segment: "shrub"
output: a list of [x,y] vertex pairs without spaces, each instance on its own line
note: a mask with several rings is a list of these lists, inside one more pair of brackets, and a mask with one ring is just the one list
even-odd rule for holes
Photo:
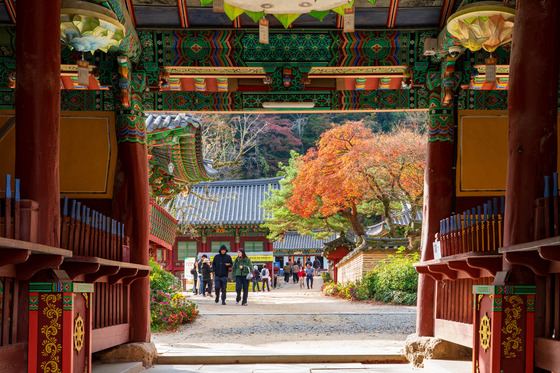
[[374,270],[373,279],[371,278],[370,291],[373,291],[373,299],[389,303],[412,305],[416,303],[416,297],[418,281],[418,275],[412,264],[418,261],[419,257],[417,253],[407,255],[403,254],[403,250],[400,250],[396,255],[391,255]]
[[326,271],[327,272],[323,272],[322,271],[321,276],[323,280],[323,283],[326,284],[332,282],[333,282],[333,278],[331,277],[330,272]]
[[336,284],[333,282],[326,282],[323,291],[326,295],[330,295],[352,300],[363,300],[372,299],[389,303],[403,305],[416,305],[418,276],[412,264],[419,260],[419,256],[417,253],[411,254],[404,254],[404,248],[400,248],[396,255],[391,255],[372,271],[363,276],[362,280],[343,284]]
[[180,281],[171,273],[160,268],[159,264],[152,259],[150,259],[150,265],[152,269],[150,276],[150,284],[151,290],[158,290],[169,293],[175,293],[181,291]]
[[151,260],[152,272],[150,276],[151,294],[150,310],[151,316],[151,331],[172,330],[183,324],[189,323],[195,320],[199,314],[196,304],[187,300],[180,292],[179,280],[172,274],[161,269],[157,263]]

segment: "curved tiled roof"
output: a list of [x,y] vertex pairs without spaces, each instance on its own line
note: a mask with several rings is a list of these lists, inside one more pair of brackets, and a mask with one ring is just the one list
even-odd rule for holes
[[146,113],[146,122],[148,146],[150,158],[150,183],[156,195],[163,196],[168,196],[178,193],[186,182],[192,183],[209,180],[217,175],[217,171],[211,167],[211,161],[202,159],[202,145],[201,124],[200,120],[187,113],[172,113],[166,114]]
[[[393,220],[393,224],[403,226],[408,226],[411,222],[413,220],[417,220],[421,221],[423,217],[423,213],[422,210],[417,211],[415,219],[413,219],[410,209],[407,207],[394,215]],[[385,233],[385,222],[382,222],[368,227],[367,226],[366,233],[369,236],[377,236]]]
[[261,204],[267,197],[268,192],[273,189],[279,189],[279,177],[266,179],[222,181],[195,184],[191,189],[191,193],[184,197],[180,196],[176,198],[174,206],[177,219],[182,224],[206,225],[237,224],[263,224],[265,216]]
[[337,235],[334,235],[326,239],[322,240],[316,239],[311,236],[302,236],[297,232],[293,231],[289,231],[284,234],[283,241],[277,241],[273,243],[273,249],[282,249],[286,250],[293,249],[293,250],[300,249],[324,249],[324,243],[331,241],[337,238]]

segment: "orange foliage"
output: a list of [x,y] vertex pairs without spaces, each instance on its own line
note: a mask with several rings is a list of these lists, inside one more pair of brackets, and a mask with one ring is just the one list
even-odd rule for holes
[[383,205],[386,217],[391,214],[390,203],[396,201],[418,204],[422,200],[423,172],[426,145],[424,137],[413,131],[401,129],[391,134],[376,134],[358,122],[348,122],[343,125],[334,127],[322,135],[316,149],[311,149],[302,159],[302,163],[294,183],[293,196],[286,202],[290,211],[306,218],[318,213],[324,216],[330,216],[340,213],[349,220],[357,234],[362,234],[363,230],[357,219],[357,206],[365,202],[376,200]]

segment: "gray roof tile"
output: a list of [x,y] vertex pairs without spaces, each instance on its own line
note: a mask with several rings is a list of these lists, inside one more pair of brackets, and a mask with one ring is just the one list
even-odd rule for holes
[[[273,189],[279,189],[279,178],[270,178],[267,179],[223,181],[219,181],[195,184],[191,190],[191,194],[184,197],[178,197],[175,202],[177,220],[182,224],[184,223],[198,225],[241,224],[264,224],[264,212],[260,205],[267,198],[266,194]],[[196,196],[203,196],[203,200]]]
[[326,239],[322,240],[315,239],[311,236],[303,236],[298,233],[294,231],[289,231],[284,234],[283,241],[277,241],[273,243],[273,248],[276,249],[324,249],[324,243],[331,241],[337,238],[337,235],[334,235]]

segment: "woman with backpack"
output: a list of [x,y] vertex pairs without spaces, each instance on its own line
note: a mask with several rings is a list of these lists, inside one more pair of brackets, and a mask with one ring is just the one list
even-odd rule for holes
[[[244,249],[238,249],[238,255],[235,260],[232,267],[232,279],[234,279],[236,283],[236,289],[237,295],[236,302],[237,304],[243,299],[242,306],[247,306],[249,282],[253,275],[253,265],[251,261],[247,256]],[[241,296],[241,292],[243,289],[243,298]]]
[[253,292],[255,292],[255,287],[256,287],[258,292],[260,292],[260,288],[259,283],[261,279],[261,275],[257,265],[255,265],[253,269],[253,276],[252,280],[253,286]]
[[262,290],[264,293],[265,289],[265,285],[268,289],[269,292],[270,290],[270,283],[269,283],[271,276],[270,278],[270,273],[268,269],[265,264],[261,272],[262,284]]

